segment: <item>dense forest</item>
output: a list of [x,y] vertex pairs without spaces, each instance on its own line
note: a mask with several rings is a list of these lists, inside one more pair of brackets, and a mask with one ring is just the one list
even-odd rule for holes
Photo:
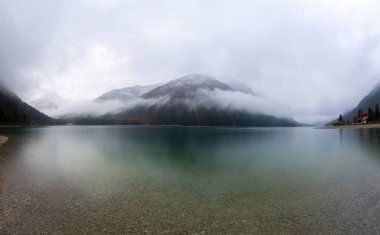
[[361,109],[357,109],[357,114],[351,119],[353,120],[345,119],[345,117],[341,114],[340,113],[338,120],[333,124],[337,125],[354,124],[367,124],[380,123],[380,113],[379,108],[377,103],[374,108],[370,107],[368,109],[366,113]]
[[0,125],[31,125],[52,124],[56,124],[59,122],[55,120],[40,112],[21,100],[19,97],[2,86],[0,84]]
[[291,119],[279,118],[273,116],[261,114],[254,114],[244,111],[229,110],[214,108],[209,108],[201,107],[190,109],[183,105],[180,104],[176,105],[168,105],[145,107],[147,106],[139,106],[118,114],[109,114],[97,117],[93,117],[89,116],[85,117],[77,117],[69,119],[66,121],[75,124],[89,125],[87,124],[96,125],[100,124],[109,125],[115,124],[124,125],[170,125],[193,126],[300,126],[300,124]]

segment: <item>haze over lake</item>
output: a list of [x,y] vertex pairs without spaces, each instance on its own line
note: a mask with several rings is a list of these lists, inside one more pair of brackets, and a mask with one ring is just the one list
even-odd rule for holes
[[0,234],[233,234],[380,234],[380,0],[310,0],[274,1],[252,0],[233,1],[171,0],[0,0]]
[[112,233],[225,233],[229,234],[270,233],[363,233],[374,234],[380,232],[380,210],[378,201],[380,192],[380,146],[380,129],[323,130],[308,128],[214,128],[130,126],[62,127],[1,129],[1,133],[9,137],[9,141],[0,148],[0,155],[4,156],[2,181],[3,207],[0,211],[0,233],[93,233],[97,232]]

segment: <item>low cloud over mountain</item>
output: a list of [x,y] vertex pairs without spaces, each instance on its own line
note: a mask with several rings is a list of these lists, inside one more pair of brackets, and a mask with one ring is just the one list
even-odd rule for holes
[[[177,125],[214,125],[237,126],[294,126],[298,124],[290,119],[280,119],[270,115],[263,111],[267,109],[264,99],[254,95],[253,91],[247,86],[240,83],[235,87],[214,78],[210,76],[198,74],[190,74],[190,75],[174,80],[159,86],[152,86],[139,96],[132,98],[130,96],[122,102],[119,95],[111,96],[106,102],[99,98],[87,105],[87,109],[82,109],[81,113],[72,113],[66,117],[70,117],[72,122],[83,124],[89,123],[98,124],[136,124]],[[130,88],[123,88],[124,91],[130,91],[135,89],[136,87]],[[105,94],[114,94],[122,89],[107,93]],[[91,113],[90,107],[94,108]],[[115,108],[110,111],[110,107]]]
[[26,103],[22,101],[19,97],[0,84],[0,125],[32,125],[51,124],[55,124],[59,122],[51,118],[40,112]]

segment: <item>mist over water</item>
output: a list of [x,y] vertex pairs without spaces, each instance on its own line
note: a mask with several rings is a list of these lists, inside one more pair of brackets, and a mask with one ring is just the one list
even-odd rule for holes
[[268,103],[281,110],[281,116],[291,117],[301,122],[309,123],[333,120],[338,114],[349,110],[379,82],[380,60],[380,35],[379,31],[380,13],[380,2],[375,0],[350,1],[340,0],[335,1],[315,0],[273,1],[247,0],[237,3],[226,0],[209,2],[189,0],[177,2],[163,0],[159,1],[109,0],[68,0],[57,3],[46,0],[36,0],[32,2],[25,0],[6,0],[0,2],[0,58],[0,81],[24,100],[29,101],[53,92],[73,101],[90,100],[109,90],[138,84],[144,85],[164,82],[191,73],[202,73],[225,79],[237,80],[246,83],[257,93],[266,98]]
[[[0,154],[7,159],[3,176],[3,213],[5,220],[0,223],[11,231],[51,231],[72,232],[100,232],[104,229],[109,232],[140,232],[162,233],[166,231],[177,233],[183,232],[246,233],[256,232],[267,233],[289,232],[294,233],[356,233],[376,233],[380,230],[377,196],[380,192],[380,163],[379,152],[380,131],[375,129],[349,130],[319,130],[308,128],[206,128],[121,126],[99,127],[62,127],[11,129],[2,130],[11,140],[0,149]],[[21,222],[25,227],[14,226]]]

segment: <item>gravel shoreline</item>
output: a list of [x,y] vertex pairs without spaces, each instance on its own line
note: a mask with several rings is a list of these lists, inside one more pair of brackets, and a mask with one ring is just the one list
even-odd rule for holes
[[2,136],[0,136],[0,146],[8,141],[8,137]]
[[[4,188],[3,183],[4,183],[3,180],[3,160],[4,160],[0,154],[0,215],[2,218],[3,214],[2,215],[3,211],[3,186]],[[8,137],[2,136],[0,134],[0,146],[1,148],[1,144],[2,145],[8,141]],[[2,233],[3,226],[0,220],[0,233]]]

